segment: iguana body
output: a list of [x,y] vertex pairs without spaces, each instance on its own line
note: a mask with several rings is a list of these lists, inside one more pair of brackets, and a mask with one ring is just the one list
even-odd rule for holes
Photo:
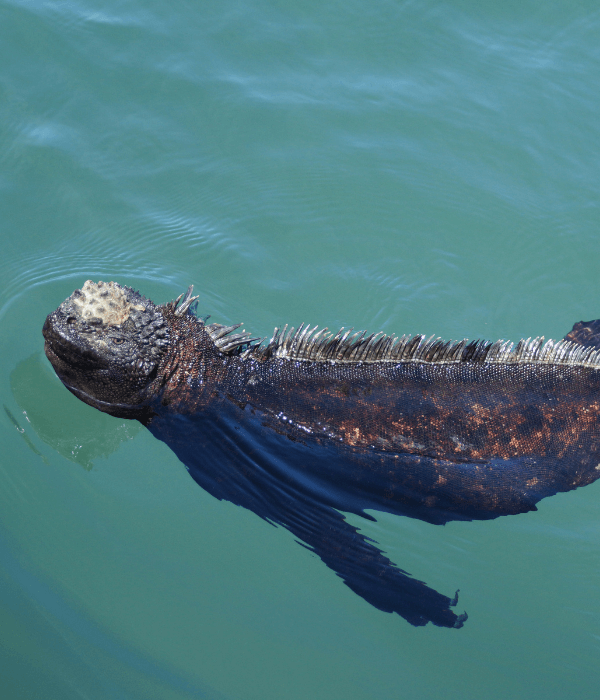
[[413,624],[461,626],[466,616],[456,616],[448,607],[455,603],[398,569],[333,509],[365,515],[365,509],[385,510],[439,524],[455,519],[486,519],[533,510],[540,498],[590,483],[600,476],[600,363],[595,324],[578,324],[563,342],[521,341],[514,351],[509,343],[444,343],[436,339],[380,337],[341,331],[336,335],[306,327],[274,334],[270,342],[260,344],[235,327],[208,325],[189,312],[191,290],[183,301],[156,306],[125,286],[88,282],[52,313],[44,326],[47,355],[66,386],[82,400],[113,415],[139,419],[180,457],[196,481],[214,495],[251,509],[266,520],[285,526],[311,548],[358,593],[381,610],[396,611]]

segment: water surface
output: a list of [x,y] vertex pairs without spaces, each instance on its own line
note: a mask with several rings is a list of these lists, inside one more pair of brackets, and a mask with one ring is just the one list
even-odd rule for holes
[[88,278],[131,284],[158,303],[175,297],[192,282],[200,295],[198,312],[267,336],[276,325],[302,323],[464,338],[562,337],[578,320],[598,317],[600,94],[600,13],[593,3],[358,2],[180,2],[93,0],[78,2],[0,2],[0,365],[2,453],[0,457],[0,674],[6,698],[318,699],[409,698],[596,698],[600,631],[600,484],[542,501],[538,512],[486,522],[434,525],[380,513],[375,524],[349,517],[404,569],[447,595],[461,588],[460,608],[470,613],[464,629],[415,628],[366,604],[286,532],[200,490],[171,452],[140,426],[101,415],[64,391],[43,356],[41,329],[45,316]]

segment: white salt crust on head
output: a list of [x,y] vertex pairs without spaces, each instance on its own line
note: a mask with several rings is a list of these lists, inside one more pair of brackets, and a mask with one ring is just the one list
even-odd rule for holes
[[88,279],[80,290],[80,295],[72,295],[72,303],[83,320],[99,318],[105,326],[119,326],[127,320],[133,310],[144,310],[144,305],[134,305],[128,301],[126,291],[114,282],[105,283],[100,280],[97,284]]

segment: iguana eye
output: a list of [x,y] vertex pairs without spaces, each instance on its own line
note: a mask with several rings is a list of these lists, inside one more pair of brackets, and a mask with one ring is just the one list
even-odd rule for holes
[[114,344],[120,344],[124,343],[124,339],[122,338],[115,337],[111,339]]

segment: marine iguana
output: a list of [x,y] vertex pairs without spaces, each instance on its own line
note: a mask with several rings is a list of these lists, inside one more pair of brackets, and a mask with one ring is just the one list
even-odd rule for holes
[[270,340],[253,338],[238,325],[209,324],[193,313],[192,287],[177,300],[158,306],[132,289],[118,284],[88,281],[47,317],[43,330],[46,355],[66,387],[82,401],[112,415],[139,420],[180,458],[196,482],[217,498],[248,508],[269,522],[285,527],[334,570],[351,589],[380,610],[397,613],[414,625],[461,627],[468,616],[451,611],[458,600],[438,593],[396,566],[338,512],[343,511],[373,519],[364,509],[387,511],[442,525],[451,520],[487,519],[534,510],[539,499],[591,483],[600,477],[600,321],[576,324],[566,338],[557,342],[534,338],[518,342],[456,341],[340,330],[338,334],[308,326],[276,329]]

